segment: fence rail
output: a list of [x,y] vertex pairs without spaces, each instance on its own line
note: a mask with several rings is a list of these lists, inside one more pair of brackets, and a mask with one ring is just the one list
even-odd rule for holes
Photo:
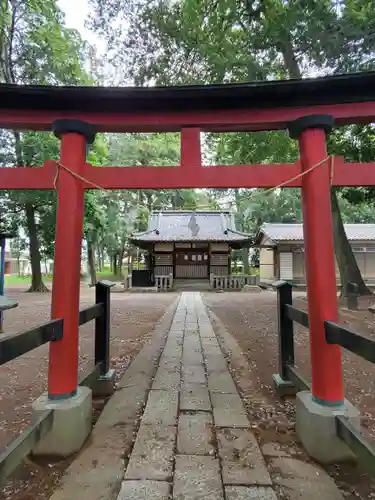
[[289,318],[291,320],[298,323],[307,328],[309,328],[309,324],[308,313],[302,310],[296,308],[291,305],[287,304],[286,307],[286,311]]
[[[309,327],[308,313],[292,306],[292,285],[286,282],[279,281],[274,283],[278,296],[278,329],[279,351],[279,376],[285,382],[291,382],[298,390],[311,390],[310,384],[299,374],[294,365],[294,332],[293,323],[295,322],[307,328]],[[327,344],[337,344],[360,356],[370,362],[375,363],[375,340],[359,334],[343,326],[331,321],[324,322],[326,340]],[[363,461],[370,473],[375,476],[375,446],[365,439],[362,433],[343,416],[335,416],[337,436],[342,439],[358,458]]]
[[[95,343],[94,368],[83,376],[79,385],[92,388],[100,376],[108,373],[110,358],[109,354],[110,340],[110,289],[115,283],[103,281],[96,285],[96,304],[79,311],[79,324],[82,325],[95,319]],[[9,476],[53,426],[54,410],[47,410],[38,416],[32,423],[0,453],[0,487],[2,487]],[[0,340],[0,365],[10,361],[48,342],[54,342],[62,339],[64,334],[63,328],[64,324],[62,319],[56,319],[33,329]]]
[[3,486],[7,479],[23,460],[32,450],[39,441],[51,430],[53,423],[53,410],[47,410],[37,417],[33,423],[6,447],[5,450],[0,453],[0,487]]
[[88,307],[84,309],[79,312],[79,324],[80,326],[95,319],[99,317],[103,314],[103,304],[100,303],[93,306]]
[[347,445],[360,460],[365,464],[368,471],[375,477],[375,446],[368,442],[358,429],[354,426],[343,416],[336,416],[336,428],[337,434]]
[[63,335],[63,319],[56,319],[40,326],[18,334],[10,336],[0,340],[0,365],[8,362],[48,342],[62,339]]
[[326,340],[328,344],[337,344],[365,359],[375,364],[375,341],[372,339],[364,335],[359,335],[351,330],[343,326],[330,321],[325,321],[325,328]]

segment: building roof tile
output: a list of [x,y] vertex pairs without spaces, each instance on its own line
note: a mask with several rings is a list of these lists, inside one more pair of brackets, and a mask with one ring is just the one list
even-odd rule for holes
[[214,241],[237,242],[237,243],[251,241],[251,235],[237,231],[235,226],[234,217],[231,213],[227,212],[209,211],[165,211],[151,214],[149,219],[147,231],[139,233],[133,234],[131,238],[135,243],[140,242],[161,242],[184,241]]
[[[272,223],[265,223],[260,229],[256,239],[257,245],[264,234],[274,243],[285,241],[290,241],[303,242],[303,224]],[[344,224],[345,230],[349,241],[375,241],[375,224]]]

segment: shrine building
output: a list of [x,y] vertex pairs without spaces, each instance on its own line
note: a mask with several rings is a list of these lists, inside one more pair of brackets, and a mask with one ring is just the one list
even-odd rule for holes
[[[234,215],[226,211],[163,211],[151,214],[146,231],[131,235],[131,242],[136,246],[148,251],[148,272],[155,277],[172,275],[174,280],[183,279],[209,280],[210,276],[227,276],[231,274],[231,250],[250,246],[252,238],[249,234],[238,231],[235,225]],[[137,273],[133,271],[133,281]]]

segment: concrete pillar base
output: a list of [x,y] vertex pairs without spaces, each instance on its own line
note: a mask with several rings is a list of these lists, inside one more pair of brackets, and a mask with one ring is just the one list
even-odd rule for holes
[[102,398],[110,396],[114,393],[115,389],[115,369],[110,369],[106,374],[99,377],[95,383],[92,389],[92,393],[93,397]]
[[279,395],[283,397],[288,396],[294,396],[297,394],[298,390],[295,385],[291,381],[285,380],[278,374],[273,374],[272,376],[274,388]]
[[349,419],[352,425],[359,429],[360,425],[360,415],[358,411],[349,401],[345,400],[343,405],[339,407],[329,407],[318,404],[312,398],[311,392],[307,391],[302,391],[297,394],[296,399],[296,432],[309,455],[317,461],[323,464],[337,463],[349,460],[355,460],[355,456],[349,448],[337,435],[335,417],[341,415]]
[[35,447],[32,452],[35,455],[46,455],[60,457],[66,457],[80,450],[80,449],[91,431],[92,425],[92,394],[91,389],[84,387],[78,387],[76,395],[67,399],[54,401],[48,399],[48,394],[43,394],[31,404],[35,415],[49,409],[54,409],[54,416],[52,428],[47,434]]

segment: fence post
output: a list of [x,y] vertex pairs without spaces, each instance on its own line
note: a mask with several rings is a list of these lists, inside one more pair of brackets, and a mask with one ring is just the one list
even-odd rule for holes
[[115,283],[108,281],[99,281],[96,286],[96,304],[103,304],[103,314],[95,320],[95,365],[101,363],[100,376],[93,388],[93,396],[100,397],[110,396],[114,391],[114,387],[115,371],[110,369],[110,289]]
[[295,385],[288,379],[287,365],[294,366],[294,336],[293,321],[286,315],[286,305],[292,305],[292,285],[283,281],[278,281],[273,283],[273,287],[275,287],[277,292],[278,331],[279,357],[279,373],[273,375],[273,379],[275,387],[278,393],[283,396],[288,395],[294,395],[297,391]]
[[355,283],[349,282],[347,285],[347,306],[348,310],[357,310],[358,308],[358,285]]

